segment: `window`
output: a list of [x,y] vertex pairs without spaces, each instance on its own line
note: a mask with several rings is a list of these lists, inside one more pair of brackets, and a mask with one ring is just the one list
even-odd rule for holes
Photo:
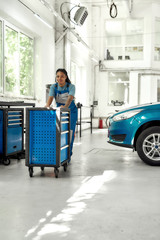
[[156,18],[155,23],[155,40],[154,55],[154,60],[156,61],[160,61],[160,18]]
[[[138,60],[144,59],[143,58],[143,20],[141,19],[128,19],[126,22],[126,28],[125,45],[126,45],[125,50],[125,59]],[[127,57],[128,55],[128,59]]]
[[11,92],[17,94],[18,94],[19,90],[18,89],[18,81],[19,75],[18,77],[19,70],[18,72],[19,63],[18,44],[18,32],[17,32],[10,28],[6,26],[5,31],[5,92]]
[[105,59],[110,60],[118,60],[118,56],[119,57],[123,55],[122,40],[122,34],[123,22],[121,21],[115,20],[117,21],[106,21],[106,36],[107,34],[106,46],[107,46]]
[[76,63],[72,62],[71,63],[71,79],[70,79],[73,84],[75,85],[76,89],[75,95],[76,101],[77,102],[81,102],[81,95],[82,97],[81,87],[82,85],[80,76],[81,72],[80,74],[80,68]]
[[105,59],[108,60],[139,60],[143,59],[143,20],[141,19],[128,19],[126,20],[112,20],[106,21],[106,33],[105,54]]
[[76,80],[77,70],[78,66],[73,62],[71,62],[71,79],[70,79],[72,83],[72,84],[76,85]]
[[109,105],[120,106],[124,104],[128,104],[129,100],[129,76],[128,72],[110,72],[108,76],[109,76],[109,84],[108,88],[109,92],[108,97],[109,95],[109,101],[108,103]]
[[[4,75],[1,68],[0,72],[1,76],[0,83],[0,92],[7,96],[18,97],[34,97],[34,88],[33,71],[34,61],[33,63],[34,56],[33,52],[34,48],[34,40],[22,32],[4,22],[4,37],[2,34],[3,31],[1,31],[1,37],[2,41],[0,42],[1,52],[0,56],[1,56],[0,62],[2,66],[4,63]],[[4,42],[4,56],[1,49],[3,49],[2,42]],[[2,23],[0,26],[2,30]],[[4,87],[3,84],[3,80],[4,82]]]
[[32,96],[34,95],[33,88],[34,90],[33,73],[33,39],[30,38],[22,33],[20,33],[20,94],[26,96]]
[[71,63],[71,76],[70,81],[71,79],[72,84],[74,84],[76,88],[75,97],[76,102],[79,102],[85,105],[86,103],[86,82],[85,77],[81,77],[83,76],[83,68],[77,65],[76,63],[72,62]]

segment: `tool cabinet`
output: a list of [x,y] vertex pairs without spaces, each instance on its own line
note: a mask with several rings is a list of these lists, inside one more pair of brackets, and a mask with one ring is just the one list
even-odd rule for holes
[[43,172],[45,167],[54,167],[55,176],[57,179],[59,171],[58,168],[61,166],[63,166],[65,172],[67,169],[68,162],[70,158],[70,110],[67,108],[48,108],[50,109],[44,108],[27,108],[26,111],[26,166],[28,166],[29,174],[31,178],[33,175],[33,167],[40,167]]
[[20,159],[21,153],[25,152],[24,151],[24,140],[23,136],[24,126],[24,110],[20,108],[11,108],[13,109],[7,108],[0,108],[0,158],[6,166],[10,164],[10,157],[15,156],[19,159]]

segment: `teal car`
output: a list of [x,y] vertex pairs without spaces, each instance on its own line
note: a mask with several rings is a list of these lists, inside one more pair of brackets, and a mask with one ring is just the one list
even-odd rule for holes
[[109,143],[124,147],[131,148],[136,151],[141,159],[147,164],[154,166],[160,166],[160,103],[149,103],[151,104],[140,105],[129,108],[119,112],[110,117],[109,120],[108,136],[109,140],[108,141]]

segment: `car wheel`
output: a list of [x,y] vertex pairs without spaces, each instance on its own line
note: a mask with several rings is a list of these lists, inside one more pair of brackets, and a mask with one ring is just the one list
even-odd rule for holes
[[151,127],[144,130],[139,136],[136,143],[136,149],[139,156],[145,163],[154,166],[160,166],[160,127],[158,126],[153,126],[155,127]]

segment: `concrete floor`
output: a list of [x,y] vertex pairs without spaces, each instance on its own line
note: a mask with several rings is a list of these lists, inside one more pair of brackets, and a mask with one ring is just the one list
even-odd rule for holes
[[24,160],[17,161],[14,158],[9,166],[0,165],[0,239],[5,240],[21,240],[25,239],[40,240],[52,240],[56,239],[61,240],[99,240],[160,240],[160,168],[148,166],[141,161],[135,151],[134,153],[129,149],[122,148],[111,145],[106,142],[107,134],[105,129],[100,130],[94,130],[92,135],[87,131],[83,132],[82,139],[76,137],[74,148],[74,154],[66,173],[61,166],[58,180],[54,176],[53,168],[46,168],[43,174],[39,168],[34,168],[34,177],[30,178]]

